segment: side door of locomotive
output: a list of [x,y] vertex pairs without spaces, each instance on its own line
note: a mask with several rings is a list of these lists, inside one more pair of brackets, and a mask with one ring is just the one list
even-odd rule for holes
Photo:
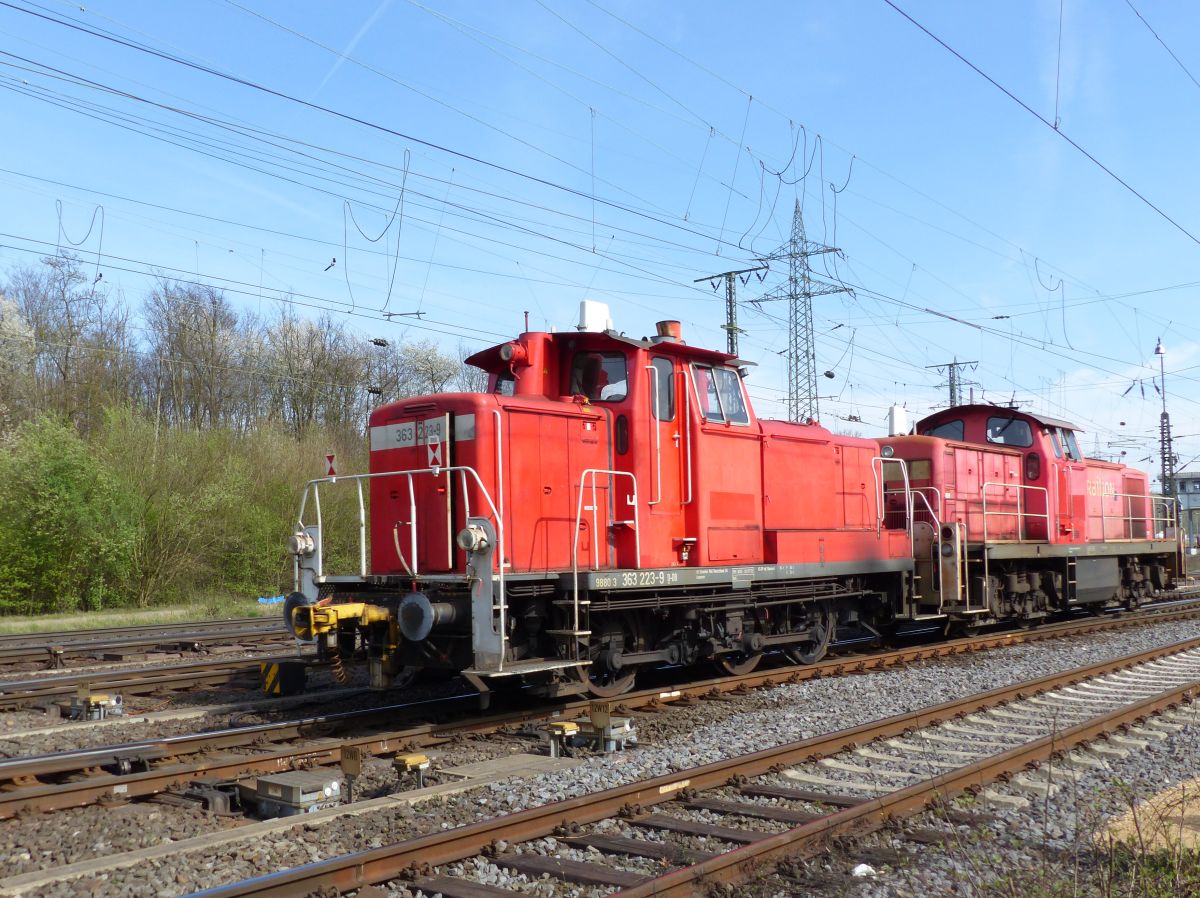
[[695,501],[688,507],[687,518],[693,534],[699,541],[699,564],[760,564],[763,558],[762,457],[762,435],[752,414],[739,373],[725,366],[693,362],[690,373],[692,397],[697,407],[690,415],[689,429],[693,438],[690,479]]
[[684,374],[669,357],[652,355],[644,371],[648,387],[645,414],[648,426],[650,459],[650,470],[646,490],[646,503],[652,514],[678,516],[683,503],[689,499],[685,482],[685,453],[689,450],[686,422],[678,403],[682,392],[680,379]]
[[1056,428],[1061,444],[1064,456],[1059,465],[1059,531],[1067,542],[1083,542],[1086,536],[1087,469],[1073,431],[1062,428]]

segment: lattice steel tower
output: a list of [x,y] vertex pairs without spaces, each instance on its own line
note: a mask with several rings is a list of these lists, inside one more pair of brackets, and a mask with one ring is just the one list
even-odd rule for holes
[[788,280],[784,285],[752,302],[788,300],[788,419],[795,422],[819,418],[812,298],[817,296],[850,291],[846,286],[837,286],[813,279],[809,260],[811,256],[841,251],[836,248],[808,241],[806,237],[800,203],[797,198],[789,242],[764,259],[788,261]]

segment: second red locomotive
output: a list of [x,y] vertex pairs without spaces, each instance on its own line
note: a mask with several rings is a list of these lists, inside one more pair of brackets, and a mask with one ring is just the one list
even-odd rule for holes
[[1117,603],[1129,608],[1167,588],[1181,568],[1181,548],[1170,507],[1149,493],[1149,477],[1139,470],[1082,456],[1073,424],[1002,407],[973,405],[946,409],[917,423],[916,435],[881,440],[882,454],[905,463],[889,468],[889,501],[893,514],[902,514],[900,494],[906,488],[912,493],[917,576],[927,583],[918,606],[923,613],[945,614],[963,630],[1009,618],[1026,625],[1075,606],[1095,608]]
[[[1070,426],[991,406],[953,409],[920,423],[920,435],[879,441],[836,435],[820,426],[757,419],[743,384],[746,361],[684,343],[676,322],[662,322],[651,339],[631,339],[612,330],[603,307],[586,302],[578,332],[529,332],[467,360],[489,373],[489,390],[406,399],[377,408],[370,417],[370,474],[312,480],[292,543],[297,585],[285,612],[298,635],[317,639],[325,657],[365,648],[375,686],[429,667],[460,672],[482,689],[514,676],[551,694],[583,690],[609,697],[631,688],[639,667],[713,662],[727,671],[747,671],[771,650],[805,663],[821,658],[840,628],[880,634],[906,621],[937,619],[966,627],[1011,617],[1030,621],[1074,604],[1131,601],[1167,587],[1178,567],[1179,543],[1153,515],[1145,474],[1081,459]],[[352,573],[325,571],[319,496],[337,483],[360,490],[360,569]],[[1046,485],[1061,476],[1068,492]]]

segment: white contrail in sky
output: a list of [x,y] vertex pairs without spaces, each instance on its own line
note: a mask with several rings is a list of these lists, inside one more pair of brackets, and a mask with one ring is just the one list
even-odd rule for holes
[[316,94],[320,92],[339,69],[348,56],[353,53],[358,44],[392,2],[392,0],[383,0],[372,14],[364,23],[324,77],[318,88]]

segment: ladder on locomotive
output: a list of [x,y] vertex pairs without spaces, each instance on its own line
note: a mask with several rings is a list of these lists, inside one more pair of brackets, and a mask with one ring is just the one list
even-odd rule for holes
[[[546,633],[561,641],[563,656],[577,661],[586,660],[588,656],[587,648],[592,632],[590,628],[590,598],[580,596],[579,538],[585,514],[591,514],[593,541],[593,549],[590,553],[592,570],[600,570],[597,525],[600,518],[598,478],[607,478],[609,507],[609,529],[628,527],[634,535],[634,569],[640,569],[641,564],[638,490],[637,477],[632,472],[609,469],[586,469],[581,475],[573,532],[572,557],[572,597],[553,600],[556,607],[570,610],[570,626],[546,630]],[[616,484],[620,478],[628,478],[630,483],[626,504],[632,511],[633,517],[625,519],[616,517]],[[608,542],[605,538],[606,554]]]

